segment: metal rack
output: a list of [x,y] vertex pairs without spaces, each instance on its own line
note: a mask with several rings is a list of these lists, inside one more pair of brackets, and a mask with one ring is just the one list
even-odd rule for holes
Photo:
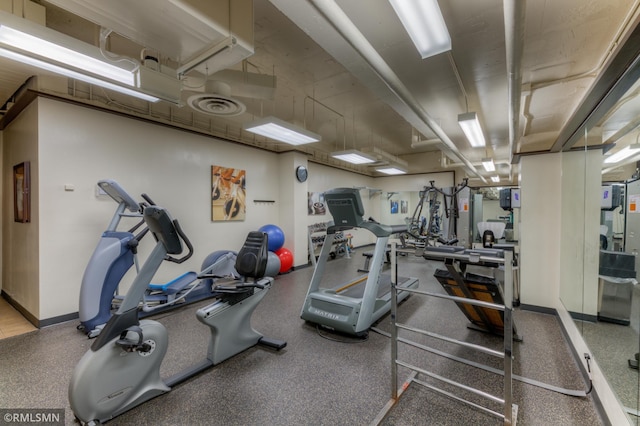
[[[317,262],[316,259],[316,253],[318,248],[322,246],[326,237],[326,232],[328,227],[333,225],[333,222],[323,222],[314,224],[308,226],[308,244],[309,256],[312,266],[315,267]],[[332,258],[345,255],[349,258],[349,248],[350,240],[340,231],[335,234],[332,244],[333,246],[330,254]]]
[[[504,304],[494,303],[414,289],[401,289],[412,294],[440,298],[484,308],[493,309],[504,312],[504,351],[499,351],[479,345],[469,343],[397,322],[398,303],[397,298],[397,241],[391,241],[391,276],[392,280],[391,317],[392,324],[391,339],[391,379],[392,397],[371,424],[379,424],[396,404],[403,393],[414,383],[461,403],[469,405],[486,413],[503,419],[505,425],[515,425],[517,417],[517,406],[512,401],[512,378],[513,321],[512,316],[513,286],[513,253],[504,250],[504,258],[484,256],[477,253],[462,254],[456,253],[428,253],[434,257],[449,261],[457,259],[476,264],[481,263],[495,265],[504,265]],[[398,343],[456,360],[440,351],[399,336],[398,330],[404,330],[455,344],[503,359],[504,391],[502,396],[496,396],[462,383],[457,382],[398,359]],[[421,380],[421,375],[471,393],[503,406],[503,413],[481,405]],[[398,366],[412,370],[409,376],[399,388],[398,386]]]

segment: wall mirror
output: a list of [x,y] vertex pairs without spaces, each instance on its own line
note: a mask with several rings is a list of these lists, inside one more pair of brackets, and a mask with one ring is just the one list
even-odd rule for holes
[[[445,193],[427,191],[383,192],[381,198],[381,215],[380,222],[391,225],[406,224],[413,234],[421,237],[430,245],[451,244],[469,246],[482,243],[483,232],[487,227],[496,230],[494,237],[498,243],[516,244],[519,237],[519,208],[508,209],[501,207],[500,196],[503,190],[509,191],[517,188],[499,187],[489,187],[477,188],[469,187],[452,197],[453,188],[438,188]],[[458,217],[454,219],[456,209]]]
[[[577,191],[573,208],[585,211],[585,220],[571,229],[576,238],[562,238],[563,253],[573,253],[582,263],[582,272],[571,276],[561,275],[560,300],[573,318],[595,360],[603,372],[607,381],[627,413],[631,424],[640,424],[639,410],[640,392],[638,362],[640,347],[640,288],[636,281],[640,274],[640,183],[638,170],[640,163],[640,85],[638,79],[639,65],[635,64],[616,82],[624,87],[614,98],[602,103],[607,107],[595,111],[582,129],[580,139],[571,150],[562,153],[563,176],[572,175],[568,182],[563,182],[563,200],[566,192]],[[563,227],[572,220],[570,215],[563,219]]]

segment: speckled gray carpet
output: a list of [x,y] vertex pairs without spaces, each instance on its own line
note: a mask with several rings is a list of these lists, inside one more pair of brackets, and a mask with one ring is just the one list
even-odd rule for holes
[[[256,346],[176,387],[171,391],[128,412],[109,423],[116,425],[368,425],[391,397],[390,338],[372,331],[366,341],[328,335],[336,340],[323,338],[313,325],[305,323],[299,316],[313,268],[303,268],[277,278],[272,289],[258,307],[252,321],[254,328],[267,336],[287,340],[288,346],[280,353]],[[54,325],[32,334],[0,340],[0,408],[66,408],[66,424],[74,424],[67,397],[67,387],[74,366],[92,342],[75,330],[76,322]],[[514,346],[514,374],[565,388],[584,390],[588,388],[562,334],[558,321],[554,316],[526,311],[515,311],[515,322],[525,341]],[[591,397],[576,398],[514,381],[514,401],[518,406],[518,425],[597,425],[602,423]],[[383,423],[387,425],[498,425],[500,420],[422,388],[411,386]],[[451,301],[413,296],[400,305],[399,315],[402,321],[460,339],[501,348],[502,338],[467,329],[465,317]],[[202,304],[186,307],[155,317],[168,328],[170,346],[161,370],[164,378],[205,357],[209,330],[195,319],[194,311]],[[399,356],[415,364],[498,395],[502,393],[501,377],[439,357],[403,348]],[[421,289],[443,292],[432,273],[441,264],[413,257],[400,257],[401,275],[419,277]],[[357,275],[365,260],[356,251],[351,259],[341,258],[331,261],[327,278],[327,287],[333,287]],[[502,362],[441,343],[429,344],[459,356],[500,368]],[[382,330],[390,330],[388,315],[376,326]],[[400,368],[400,381],[409,373]]]

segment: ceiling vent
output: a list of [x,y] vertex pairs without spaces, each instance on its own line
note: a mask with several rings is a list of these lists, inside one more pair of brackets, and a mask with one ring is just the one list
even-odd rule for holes
[[235,99],[230,96],[231,90],[230,86],[224,82],[216,81],[208,81],[205,86],[206,88],[204,93],[193,93],[187,99],[187,104],[195,111],[210,115],[225,117],[229,117],[239,115],[245,112],[246,106],[241,102]]
[[183,87],[190,89],[183,91],[183,98],[191,108],[201,113],[224,117],[238,116],[246,111],[246,106],[236,98],[275,100],[276,77],[263,74],[250,73],[246,71],[224,70],[211,75],[203,84],[199,78],[186,78]]

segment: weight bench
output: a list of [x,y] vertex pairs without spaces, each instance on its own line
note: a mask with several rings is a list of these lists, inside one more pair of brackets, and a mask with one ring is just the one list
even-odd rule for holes
[[[369,273],[369,266],[371,259],[373,256],[373,251],[368,251],[361,254],[365,257],[365,262],[364,267],[357,270],[359,272]],[[386,260],[385,263],[389,264],[390,262],[390,248],[387,248],[385,252],[386,256]]]

